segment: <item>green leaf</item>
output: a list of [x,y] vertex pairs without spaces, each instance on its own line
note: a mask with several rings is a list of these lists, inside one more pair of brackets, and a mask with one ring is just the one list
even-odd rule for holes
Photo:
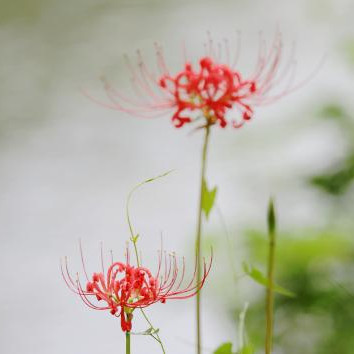
[[134,235],[136,236],[131,237],[131,241],[134,243],[136,243],[139,237],[139,234]]
[[[259,270],[253,266],[249,266],[246,262],[243,262],[242,266],[245,273],[249,276],[256,282],[261,285],[268,287],[269,282],[267,277]],[[280,286],[281,285],[274,284],[273,287],[274,292],[276,292],[282,295],[290,297],[296,297],[296,295],[292,292]]]
[[215,350],[213,354],[233,354],[232,351],[232,344],[231,342],[228,342],[224,343]]
[[216,185],[213,189],[209,190],[207,184],[205,180],[203,180],[202,191],[202,210],[203,210],[206,217],[208,219],[210,212],[213,207],[214,204],[217,191]]
[[239,352],[239,354],[254,354],[255,352],[254,348],[252,344],[248,344],[244,346]]

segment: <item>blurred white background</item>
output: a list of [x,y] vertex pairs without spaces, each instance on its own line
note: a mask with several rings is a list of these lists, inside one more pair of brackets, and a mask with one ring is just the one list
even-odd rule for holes
[[[296,80],[300,81],[315,69],[325,54],[327,58],[316,77],[298,91],[268,107],[258,108],[253,121],[240,130],[212,128],[208,180],[219,187],[218,202],[234,238],[248,224],[265,226],[264,214],[269,195],[276,195],[282,227],[303,224],[325,224],[328,211],[320,196],[299,182],[299,176],[308,176],[327,165],[330,158],[342,155],[346,148],[340,133],[330,122],[319,122],[311,118],[317,102],[333,95],[352,104],[347,92],[354,88],[349,69],[338,54],[341,44],[354,30],[352,24],[353,2],[348,0],[276,1],[171,1],[134,0],[126,1],[60,0],[12,1],[3,0],[1,4],[0,40],[2,49],[0,59],[0,217],[1,253],[0,352],[6,354],[55,354],[124,353],[124,339],[118,321],[108,314],[90,310],[67,289],[60,275],[59,258],[68,254],[74,272],[79,269],[78,237],[82,239],[89,269],[94,272],[99,264],[99,241],[118,255],[123,255],[128,232],[124,211],[127,194],[137,182],[175,168],[173,174],[140,190],[133,198],[132,219],[141,236],[140,245],[146,264],[155,265],[155,250],[159,248],[160,232],[164,234],[165,247],[191,257],[195,226],[202,135],[198,132],[191,134],[189,127],[175,130],[168,116],[151,120],[139,119],[95,105],[81,94],[80,89],[85,86],[95,94],[102,94],[99,78],[104,73],[123,91],[129,83],[123,59],[125,53],[134,56],[135,49],[141,49],[149,66],[155,66],[154,40],[162,44],[172,73],[183,65],[182,47],[185,42],[191,57],[199,58],[208,29],[216,39],[232,38],[236,30],[242,30],[241,70],[250,70],[256,59],[258,30],[263,31],[270,41],[277,27],[283,32],[286,49],[295,40],[297,44],[298,71]],[[194,349],[194,299],[152,306],[148,311],[164,342],[168,353],[192,353]],[[204,289],[203,320],[205,353],[210,353],[221,342],[235,337],[236,328],[222,310],[225,299],[215,297],[212,276]],[[133,337],[133,353],[158,353],[160,348],[151,338]],[[220,229],[220,221],[214,212],[205,232]],[[133,328],[138,331],[148,327],[136,317]],[[214,268],[224,267],[216,254]]]

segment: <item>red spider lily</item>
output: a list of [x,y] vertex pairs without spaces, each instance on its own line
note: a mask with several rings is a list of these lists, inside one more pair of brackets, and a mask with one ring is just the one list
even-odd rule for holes
[[188,284],[183,286],[185,274],[185,261],[179,262],[175,254],[166,255],[166,252],[159,251],[157,272],[154,275],[148,268],[141,266],[134,266],[130,264],[129,252],[127,249],[126,263],[113,261],[113,257],[107,271],[105,273],[101,252],[102,271],[98,273],[94,273],[90,279],[86,270],[81,245],[80,250],[83,269],[86,280],[86,287],[83,287],[78,274],[75,280],[69,273],[67,258],[61,265],[62,276],[69,289],[80,296],[84,303],[89,307],[96,310],[109,310],[111,314],[117,317],[121,316],[121,327],[124,332],[131,331],[133,314],[134,309],[139,308],[144,308],[154,303],[159,302],[164,303],[168,300],[179,299],[186,299],[196,295],[198,291],[202,288],[211,268],[212,260],[212,256],[209,264],[203,263],[203,275],[199,283],[196,285],[196,266],[192,277]]
[[159,112],[164,114],[173,109],[172,120],[176,128],[200,119],[204,119],[203,126],[217,124],[221,127],[225,127],[230,124],[237,129],[252,118],[255,106],[270,103],[300,86],[292,86],[296,65],[292,51],[286,64],[281,66],[283,51],[282,36],[278,31],[272,44],[268,49],[263,40],[261,40],[256,67],[254,73],[246,78],[235,68],[237,59],[231,64],[230,52],[228,42],[215,46],[210,38],[206,46],[206,54],[200,59],[197,68],[186,60],[183,70],[174,75],[170,74],[164,59],[162,48],[156,44],[157,61],[159,72],[157,76],[150,72],[138,51],[138,65],[134,66],[128,61],[128,66],[132,76],[133,87],[137,94],[137,99],[126,97],[113,88],[107,80],[103,79],[105,91],[110,103],[101,103],[85,93],[89,97],[105,107],[144,117],[154,117]]

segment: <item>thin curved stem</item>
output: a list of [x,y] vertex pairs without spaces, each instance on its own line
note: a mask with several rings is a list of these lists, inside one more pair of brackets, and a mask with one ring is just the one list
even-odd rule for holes
[[142,182],[134,187],[130,192],[128,195],[126,205],[126,216],[128,224],[131,237],[132,238],[130,238],[133,244],[134,248],[135,255],[136,257],[137,265],[139,268],[140,264],[139,257],[137,248],[136,243],[138,235],[135,235],[134,232],[132,224],[130,218],[130,213],[129,209],[130,203],[131,198],[136,189],[137,189],[145,182]]
[[155,177],[147,179],[142,182],[138,184],[129,192],[126,203],[126,216],[128,224],[131,237],[131,240],[133,243],[135,253],[138,267],[140,266],[140,262],[137,248],[136,243],[139,236],[139,235],[134,233],[133,226],[130,217],[130,211],[129,209],[132,196],[136,190],[145,184],[152,182],[158,179],[166,176],[172,172],[173,172],[173,170],[169,170],[169,171]]
[[[154,178],[148,179],[137,185],[131,190],[128,196],[126,206],[126,215],[128,223],[132,244],[133,242],[134,251],[136,258],[137,266],[140,267],[140,262],[139,255],[137,247],[137,243],[138,235],[135,235],[131,221],[130,216],[130,209],[129,211],[130,201],[132,196],[135,191],[136,190],[140,187],[145,184],[153,181],[158,178],[163,177],[170,173],[172,171],[169,171],[165,173]],[[165,349],[161,339],[158,333],[157,334],[157,329],[155,328],[142,308],[140,308],[140,311],[154,333],[155,334],[151,334],[151,335],[159,344],[163,353],[164,354],[165,354]],[[129,344],[130,346],[130,341]]]
[[[195,248],[197,260],[197,275],[196,279],[197,285],[200,284],[201,278],[201,263],[202,255],[201,246],[202,224],[203,193],[204,189],[204,186],[206,167],[208,146],[210,129],[210,125],[205,125],[205,132],[203,146],[201,164],[200,194],[197,222],[197,227]],[[196,353],[201,354],[201,294],[199,289],[196,296],[196,315],[197,337],[197,342]]]
[[150,335],[159,343],[163,353],[166,354],[165,349],[163,344],[158,333],[157,334],[157,329],[154,327],[152,323],[147,316],[143,309],[140,309],[145,319],[152,329],[152,331],[155,333]]

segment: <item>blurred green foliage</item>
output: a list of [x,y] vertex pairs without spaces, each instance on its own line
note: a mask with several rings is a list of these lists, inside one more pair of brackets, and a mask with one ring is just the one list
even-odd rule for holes
[[0,24],[6,23],[15,20],[19,20],[32,22],[37,20],[41,13],[46,2],[45,0],[35,0],[27,1],[23,0],[17,1],[6,1],[2,2],[1,6],[0,17]]
[[345,158],[341,161],[335,161],[329,169],[313,176],[309,180],[310,184],[319,188],[330,195],[339,196],[344,194],[353,182],[354,178],[354,120],[346,111],[345,107],[338,103],[329,103],[322,107],[319,112],[319,117],[327,119],[331,119],[335,121],[339,128],[343,133],[343,137],[347,146],[348,146]]
[[[275,281],[296,295],[295,297],[284,296],[278,292],[275,299],[275,315],[274,352],[290,354],[354,354],[354,233],[338,224],[336,229],[331,229],[331,225],[337,224],[335,220],[326,220],[327,227],[322,230],[311,228],[304,230],[300,228],[287,232],[280,233],[277,238],[276,261],[276,276]],[[308,183],[322,192],[324,196],[333,196],[337,198],[324,198],[323,201],[329,205],[339,198],[351,196],[350,191],[354,181],[354,117],[346,101],[333,99],[323,103],[317,111],[316,118],[330,121],[341,134],[341,145],[345,147],[344,154],[337,160],[333,158],[329,162],[329,167],[309,177]],[[256,353],[264,353],[265,329],[265,287],[267,280],[265,274],[268,249],[268,236],[265,231],[249,230],[244,233],[245,258],[250,266],[244,267],[243,271],[259,284],[259,291],[243,298],[237,297],[230,307],[235,322],[239,324],[239,316],[244,300],[251,301],[247,316],[247,333]],[[344,42],[344,59],[354,67],[354,37]],[[354,208],[343,208],[343,204],[338,204],[340,213],[345,213],[352,223]],[[241,287],[244,283],[237,282],[236,287]],[[219,348],[230,349],[225,344]],[[348,205],[354,205],[351,200]],[[336,97],[335,92],[331,97]]]
[[[338,101],[334,101],[330,102],[327,102],[319,109],[318,116],[325,119],[330,119],[334,121],[343,134],[343,138],[347,146],[347,152],[345,158],[341,161],[335,161],[330,169],[310,178],[310,183],[327,193],[334,196],[339,196],[344,194],[353,182],[354,178],[354,118],[352,114],[349,114],[346,105]],[[352,65],[354,65],[354,38],[347,38],[344,42],[342,48],[342,53],[345,59]]]
[[343,106],[338,103],[333,102],[335,103],[331,103],[327,104],[321,108],[318,114],[319,117],[337,119],[346,119],[348,116]]
[[[303,232],[280,234],[278,239],[276,263],[276,280],[283,284],[296,294],[296,299],[277,295],[275,305],[276,317],[275,332],[275,348],[281,348],[283,353],[292,354],[315,354],[352,353],[354,344],[354,281],[352,276],[354,268],[354,243],[352,238],[338,232],[323,231],[319,232],[311,230]],[[253,344],[259,349],[263,348],[265,323],[264,308],[264,297],[261,292],[256,301],[251,304],[248,314],[247,330]],[[246,236],[246,245],[251,261],[263,265],[267,257],[267,235],[257,231],[247,231]],[[241,310],[235,307],[235,315]]]
[[350,38],[345,41],[343,47],[344,49],[344,53],[348,60],[350,64],[354,65],[354,38]]
[[333,167],[330,171],[314,176],[310,178],[310,182],[314,185],[322,189],[326,192],[333,195],[342,195],[350,186],[354,179],[354,155],[352,155],[347,157],[347,159],[341,163],[337,167]]
[[[277,293],[275,304],[275,350],[288,354],[350,354],[354,352],[354,279],[353,275],[354,265],[354,239],[349,231],[332,230],[328,228],[321,231],[312,229],[306,230],[296,230],[278,235],[276,255],[276,281],[297,295],[294,299]],[[343,144],[346,148],[344,156],[338,161],[333,160],[329,168],[314,175],[309,178],[310,185],[322,191],[324,195],[340,197],[347,196],[354,179],[354,118],[344,103],[334,101],[325,103],[319,110],[317,116],[322,119],[332,120],[342,134]],[[262,351],[264,346],[265,310],[265,291],[261,289],[255,301],[251,303],[248,314],[247,331],[257,353]],[[245,232],[245,244],[249,262],[254,264],[263,271],[267,260],[268,244],[268,237],[266,233],[253,230]],[[353,40],[347,47],[347,55],[354,64]],[[240,306],[235,306],[233,313],[236,321]],[[353,210],[349,211],[349,218],[352,219]],[[334,200],[327,198],[327,204]],[[329,219],[327,225],[332,224]]]

